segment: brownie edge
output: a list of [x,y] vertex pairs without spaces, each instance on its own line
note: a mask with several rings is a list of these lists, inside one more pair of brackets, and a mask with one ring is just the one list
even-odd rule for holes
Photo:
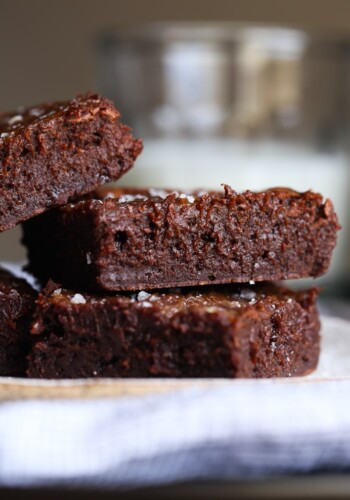
[[130,129],[119,121],[120,114],[112,102],[96,94],[88,93],[70,101],[44,104],[10,113],[0,113],[0,231],[6,230],[52,207],[63,205],[69,201],[87,193],[112,180],[116,180],[130,169],[142,149],[142,142],[132,137]]
[[58,288],[53,291],[49,288],[39,296],[36,314],[31,329],[33,344],[28,360],[28,376],[33,378],[137,377],[222,377],[235,378],[288,377],[308,374],[317,367],[320,345],[319,329],[320,325],[316,305],[317,289],[300,292],[295,292],[269,284],[257,284],[176,289],[151,293],[142,291],[137,294],[91,295],[75,293]]
[[10,273],[0,268],[0,376],[24,376],[26,369],[26,358],[28,354],[30,337],[29,332],[31,320],[35,305],[36,293],[27,282],[14,276]]

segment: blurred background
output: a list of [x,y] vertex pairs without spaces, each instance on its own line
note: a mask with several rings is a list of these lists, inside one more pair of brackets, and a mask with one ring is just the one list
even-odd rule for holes
[[[347,0],[319,1],[223,1],[207,2],[196,0],[169,2],[165,1],[53,0],[0,0],[0,110],[11,110],[18,106],[68,98],[90,89],[96,90],[113,99],[123,115],[123,121],[132,126],[137,135],[144,138],[145,148],[134,169],[122,179],[121,184],[158,187],[197,188],[219,188],[221,183],[227,183],[237,190],[259,190],[274,186],[287,186],[300,191],[312,189],[333,200],[343,228],[330,273],[320,282],[327,285],[329,294],[349,297],[350,258],[349,213],[350,167],[349,134],[350,100],[349,64],[350,56],[350,4]],[[26,257],[19,244],[19,228],[0,235],[0,259],[20,261]]]

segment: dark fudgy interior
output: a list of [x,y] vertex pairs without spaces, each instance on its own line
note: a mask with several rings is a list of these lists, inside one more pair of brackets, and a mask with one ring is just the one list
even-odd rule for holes
[[304,375],[316,368],[319,351],[319,320],[315,304],[317,290],[296,293],[268,284],[254,285],[238,285],[168,290],[155,293],[141,292],[134,294],[96,295],[78,294],[61,289],[47,290],[39,298],[36,316],[32,327],[33,345],[29,358],[28,373],[29,377],[50,378],[115,377],[263,377]]

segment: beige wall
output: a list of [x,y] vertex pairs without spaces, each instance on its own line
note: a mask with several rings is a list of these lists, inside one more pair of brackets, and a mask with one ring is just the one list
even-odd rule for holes
[[[288,24],[328,30],[339,33],[350,33],[350,0],[342,0],[325,1],[319,0],[243,0],[239,1],[227,0],[179,0],[175,2],[167,0],[149,1],[121,0],[0,0],[0,109],[11,109],[20,104],[26,105],[47,100],[65,98],[95,87],[94,74],[93,40],[96,33],[105,28],[122,23],[149,20],[230,20]],[[0,259],[16,260],[25,257],[18,243],[20,231],[16,230],[0,235]]]

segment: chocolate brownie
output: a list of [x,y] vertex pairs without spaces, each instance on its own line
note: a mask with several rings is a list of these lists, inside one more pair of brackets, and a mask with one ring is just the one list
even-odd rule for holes
[[15,277],[7,271],[0,269],[0,376],[21,376],[25,375],[26,363],[26,358],[29,348],[29,329],[36,297],[36,292],[23,280]]
[[68,102],[41,105],[9,113],[0,114],[0,232],[8,229],[20,222],[42,212],[48,208],[65,204],[68,200],[88,192],[111,180],[116,180],[129,169],[142,149],[142,142],[133,138],[128,127],[119,122],[120,114],[115,108],[112,102],[97,95],[89,93]]
[[34,341],[28,360],[28,376],[40,378],[125,377],[266,377],[306,375],[316,367],[319,354],[319,321],[316,305],[317,289],[304,292],[294,292],[269,284],[259,284],[252,286],[243,284],[168,290],[150,293],[142,291],[135,294],[93,295],[75,293],[59,288],[54,290],[50,287],[39,297],[36,314],[31,331]]
[[286,189],[277,188],[258,193],[247,191],[240,195],[227,186],[223,192],[181,194],[177,192],[117,190],[97,193],[93,199],[87,199],[44,214],[25,223],[23,243],[28,246],[29,269],[43,281],[51,278],[67,287],[79,290],[136,290],[224,283],[277,280],[319,276],[327,271],[339,228],[337,218],[330,200],[324,202],[321,195],[311,192],[299,193]]

